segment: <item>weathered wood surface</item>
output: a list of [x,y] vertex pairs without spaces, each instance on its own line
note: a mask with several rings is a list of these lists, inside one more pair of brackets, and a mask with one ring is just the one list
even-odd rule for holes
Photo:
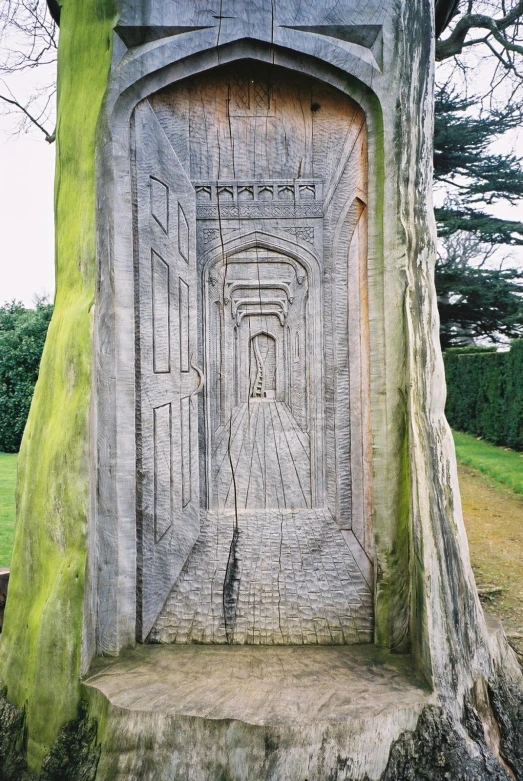
[[138,635],[142,640],[147,637],[199,534],[199,486],[197,476],[198,447],[196,407],[190,395],[198,387],[197,376],[191,365],[197,344],[195,201],[194,190],[148,103],[143,103],[135,113],[137,220],[136,245],[138,254],[136,272],[137,302],[137,418],[139,425],[137,476],[138,489],[137,526],[138,605],[137,610]]
[[[109,717],[99,767],[100,779],[113,778],[119,781],[155,781],[161,777],[192,781],[215,780],[220,774],[238,781],[263,781],[273,779],[323,781],[327,778],[340,779],[380,778],[388,762],[390,744],[406,730],[414,730],[423,709],[435,700],[403,656],[393,658],[372,646],[319,648],[221,647],[183,646],[140,648],[116,662],[107,662],[86,681],[84,689],[91,702],[91,713]],[[145,748],[136,752],[137,741]]]
[[[144,635],[143,584],[148,577],[155,597],[147,620],[174,612],[160,604],[182,568],[169,600],[194,572],[208,586],[210,554],[197,560],[197,513],[230,513],[226,492],[233,487],[234,515],[218,541],[220,619],[209,624],[233,643],[243,599],[240,555],[250,538],[240,522],[238,497],[245,513],[274,513],[284,551],[281,512],[295,514],[296,526],[314,512],[320,543],[333,518],[346,561],[355,562],[367,587],[362,618],[367,638],[374,620],[374,643],[395,654],[405,654],[430,685],[433,704],[407,723],[375,714],[371,753],[357,741],[355,721],[336,727],[331,753],[322,759],[319,737],[294,729],[280,748],[263,732],[263,764],[255,752],[238,764],[236,750],[250,749],[251,730],[201,718],[193,735],[210,748],[200,777],[285,778],[285,759],[313,744],[318,778],[395,781],[418,778],[523,779],[521,674],[500,630],[489,635],[475,588],[461,513],[452,440],[444,416],[444,383],[434,286],[435,232],[431,198],[435,9],[432,0],[390,3],[383,0],[259,0],[255,3],[225,0],[175,4],[152,0],[123,0],[115,30],[112,66],[97,133],[97,244],[92,421],[89,443],[84,429],[66,428],[76,451],[91,459],[82,479],[63,468],[60,497],[91,493],[87,542],[80,532],[82,513],[62,511],[49,528],[33,514],[18,526],[17,550],[30,551],[34,540],[43,538],[53,561],[89,554],[85,583],[82,668],[86,673],[96,654],[116,654]],[[108,756],[132,778],[156,773],[154,740],[162,741],[166,778],[188,778],[172,749],[178,738],[161,714],[129,715],[91,688],[91,714],[100,717]],[[79,637],[65,637],[62,650],[53,633],[60,598],[33,614],[32,605],[46,605],[48,593],[28,594],[19,614],[36,616],[31,642],[43,636],[68,695],[59,718],[71,717],[78,691]],[[45,703],[37,700],[35,660],[17,677],[16,643],[10,649],[9,673],[20,707],[28,690],[48,747],[57,730],[58,710],[49,726],[40,718],[54,696],[47,682]],[[272,429],[272,457],[263,463],[250,426],[242,429],[242,448],[231,447],[241,405],[272,425],[283,404],[291,425]],[[168,151],[170,172],[151,172],[149,200],[140,193],[136,163],[153,160],[158,137]],[[160,237],[170,221],[175,230],[164,246],[140,248],[143,209]],[[303,582],[289,568],[286,631],[290,625],[293,587],[306,604],[315,593],[312,576]],[[137,120],[145,106],[159,125],[147,149],[138,149]],[[350,602],[362,584],[361,579],[338,594],[349,622],[361,620]],[[72,234],[82,236],[90,223],[81,210],[69,214]],[[6,635],[25,637],[25,627],[7,607]],[[305,450],[304,480],[286,481],[285,470],[299,478],[294,447]],[[216,462],[227,426],[230,474]],[[275,619],[280,597],[270,588],[271,643],[277,636]],[[186,627],[196,613],[190,599],[175,605]],[[75,100],[90,106],[86,79],[76,77]],[[330,610],[332,594],[318,589],[319,616]],[[180,433],[194,412],[199,438]],[[44,582],[42,556],[33,556],[35,582]],[[445,24],[451,4],[438,4],[438,23]],[[78,165],[71,146],[60,171]],[[210,615],[214,602],[204,587],[203,606]],[[163,380],[172,396],[153,399]],[[160,555],[143,557],[145,538]],[[260,582],[248,580],[259,606]],[[245,563],[252,574],[254,558],[249,544]],[[220,745],[227,758],[224,766],[212,747]],[[80,572],[73,585],[80,594],[85,580]],[[165,185],[181,191],[165,201]],[[77,602],[68,626],[79,625]],[[193,504],[186,527],[180,511]],[[166,295],[168,270],[177,278]],[[272,575],[277,585],[282,563],[279,559]],[[205,393],[189,400],[207,379]],[[177,418],[164,408],[177,403]],[[271,650],[242,648],[247,655]],[[54,430],[64,425],[54,411]],[[195,266],[189,263],[196,235]],[[172,527],[179,531],[162,547]],[[62,24],[75,24],[64,12]]]

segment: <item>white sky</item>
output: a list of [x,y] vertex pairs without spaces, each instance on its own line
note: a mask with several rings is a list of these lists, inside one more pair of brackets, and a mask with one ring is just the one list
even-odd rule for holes
[[33,305],[35,296],[54,295],[54,236],[53,213],[53,188],[55,147],[35,134],[8,137],[14,123],[2,115],[0,123],[0,305],[13,299],[20,300],[27,305]]
[[[0,305],[13,299],[20,300],[27,305],[34,305],[35,296],[49,295],[52,299],[54,292],[54,254],[53,189],[55,146],[47,143],[37,130],[21,135],[16,133],[17,121],[14,117],[0,114]],[[523,132],[510,134],[498,141],[496,151],[500,152],[509,151],[513,145],[523,157]],[[17,78],[17,88],[28,92],[32,91],[39,76],[37,69],[25,73]],[[523,207],[510,207],[506,205],[497,205],[493,210],[497,216],[523,220]],[[519,249],[513,252],[513,261],[518,265],[523,264],[523,251]],[[507,254],[508,248],[503,248],[503,255]]]
[[[0,305],[15,298],[30,306],[34,305],[35,296],[54,296],[54,231],[53,204],[55,145],[47,143],[42,133],[36,129],[26,133],[19,133],[19,115],[0,113]],[[16,79],[10,78],[9,85],[16,96],[29,96],[53,78],[52,66],[45,66],[17,74]]]

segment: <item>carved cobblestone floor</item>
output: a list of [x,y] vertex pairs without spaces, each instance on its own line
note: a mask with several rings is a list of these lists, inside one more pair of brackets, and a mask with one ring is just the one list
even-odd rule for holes
[[207,512],[203,517],[200,535],[187,562],[150,635],[151,640],[162,642],[281,644],[332,644],[372,642],[372,593],[334,520],[326,510],[302,510],[296,511],[251,511],[238,514],[238,535],[234,534],[234,513],[224,511]]

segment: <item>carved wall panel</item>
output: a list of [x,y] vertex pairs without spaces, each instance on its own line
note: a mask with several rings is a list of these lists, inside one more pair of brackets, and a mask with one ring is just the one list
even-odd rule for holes
[[[165,604],[159,604],[151,638],[163,642],[351,643],[372,641],[372,557],[367,313],[366,308],[367,155],[365,114],[352,100],[313,79],[294,75],[291,81],[284,70],[245,62],[233,69],[222,67],[154,94],[147,105],[153,109],[158,132],[170,146],[174,167],[182,170],[193,191],[193,219],[186,198],[180,200],[164,174],[151,169],[151,215],[164,233],[175,221],[178,265],[172,272],[154,299],[158,362],[164,372],[175,351],[179,376],[194,377],[193,366],[206,377],[202,394],[172,391],[171,435],[162,434],[164,451],[170,441],[173,465],[155,467],[156,492],[164,512],[174,516],[199,503],[200,533],[184,550],[182,568],[174,575]],[[181,273],[182,264],[191,267],[191,233],[196,232],[196,275]],[[168,474],[178,483],[168,509]],[[163,281],[160,248],[155,274]],[[166,296],[177,304],[175,314],[166,307]]]

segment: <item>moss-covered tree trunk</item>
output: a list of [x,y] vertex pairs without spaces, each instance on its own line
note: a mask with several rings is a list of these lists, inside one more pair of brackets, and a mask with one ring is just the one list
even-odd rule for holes
[[8,600],[1,646],[3,679],[9,701],[26,709],[29,764],[38,767],[51,747],[62,724],[76,717],[79,695],[90,464],[89,415],[91,400],[91,372],[96,269],[95,248],[95,135],[110,68],[115,7],[113,0],[62,0],[59,49],[57,149],[55,195],[56,241],[56,290],[55,307],[43,355],[40,372],[19,456],[17,502],[17,522]]

